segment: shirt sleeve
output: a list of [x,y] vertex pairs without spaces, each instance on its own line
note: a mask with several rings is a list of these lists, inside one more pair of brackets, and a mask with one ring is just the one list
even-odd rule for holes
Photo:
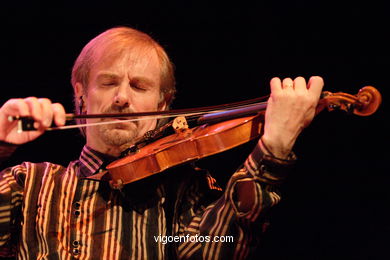
[[[14,256],[16,242],[12,239],[16,239],[18,230],[17,226],[20,221],[23,196],[23,184],[26,173],[26,168],[21,165],[10,168],[8,168],[0,172],[0,257],[9,257]],[[16,147],[17,146],[2,143],[4,144],[0,144],[0,159],[7,159],[12,154]]]
[[[178,234],[183,237],[178,246],[178,255],[180,259],[244,259],[251,256],[259,243],[262,234],[266,225],[268,226],[267,211],[279,202],[281,197],[277,186],[283,182],[292,167],[296,159],[295,155],[291,154],[287,160],[283,160],[267,155],[260,141],[242,166],[232,175],[222,196],[218,200],[203,208],[199,207],[192,211],[192,213],[186,212],[187,216],[181,218],[181,227],[178,231]],[[245,211],[240,210],[240,201],[237,200],[237,185],[243,182],[250,182],[251,192],[254,196],[252,205],[250,209]]]

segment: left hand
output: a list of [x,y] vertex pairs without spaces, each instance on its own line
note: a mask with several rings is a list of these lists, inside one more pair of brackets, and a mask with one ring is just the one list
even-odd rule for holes
[[298,77],[293,80],[290,78],[286,78],[282,81],[278,78],[273,78],[270,83],[271,89],[271,93],[266,110],[265,117],[264,133],[261,139],[265,144],[276,157],[285,159],[290,153],[297,138],[304,128],[310,124],[315,114],[317,105],[321,94],[324,83],[322,78],[318,76],[312,76],[307,84],[303,77]]

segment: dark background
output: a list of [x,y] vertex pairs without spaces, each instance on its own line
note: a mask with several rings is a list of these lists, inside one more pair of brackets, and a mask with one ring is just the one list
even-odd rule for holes
[[[269,82],[272,77],[289,77],[319,75],[325,79],[325,90],[336,92],[340,91],[355,94],[364,85],[373,85],[379,89],[384,99],[379,111],[370,117],[349,116],[341,112],[322,112],[298,139],[295,150],[300,160],[283,188],[284,199],[274,210],[271,217],[272,222],[259,251],[259,257],[266,259],[389,259],[388,249],[390,229],[389,218],[390,185],[389,168],[389,123],[385,124],[389,75],[389,10],[384,1],[344,2],[333,4],[328,1],[295,1],[288,1],[172,1],[107,1],[103,3],[96,1],[55,1],[48,3],[35,1],[1,4],[1,17],[5,20],[1,24],[1,104],[10,98],[32,96],[47,97],[64,105],[68,112],[72,111],[72,88],[70,84],[70,72],[74,61],[83,46],[96,35],[113,26],[127,25],[149,33],[166,48],[176,67],[178,93],[173,109],[227,103],[269,94]],[[10,165],[24,161],[50,161],[64,164],[76,158],[84,142],[76,130],[47,133],[36,141],[20,147],[15,156],[5,164]],[[217,177],[242,157],[242,150],[249,151],[251,147],[243,147],[228,153],[212,162],[207,161],[211,168],[218,164],[224,165],[214,172]]]

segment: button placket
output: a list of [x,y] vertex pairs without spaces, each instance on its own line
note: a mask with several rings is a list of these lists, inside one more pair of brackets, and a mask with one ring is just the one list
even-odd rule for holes
[[72,252],[74,256],[78,256],[80,253],[80,248],[79,250],[80,244],[81,243],[77,240],[74,240],[72,243],[73,248],[72,251]]
[[[73,240],[71,244],[73,248],[72,251],[71,251],[74,257],[79,257],[80,251],[80,244],[79,240]],[[81,206],[80,202],[77,201],[73,203],[73,213],[76,218],[80,216],[81,212],[80,210]]]

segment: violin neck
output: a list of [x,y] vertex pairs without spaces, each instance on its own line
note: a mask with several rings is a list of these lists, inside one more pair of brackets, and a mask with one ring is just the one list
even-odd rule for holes
[[260,112],[265,111],[265,110],[267,106],[267,102],[262,102],[260,103],[254,104],[247,107],[230,110],[226,111],[213,113],[204,115],[198,118],[197,122],[198,124],[213,123],[217,123],[219,122],[246,116],[252,116],[257,114]]

